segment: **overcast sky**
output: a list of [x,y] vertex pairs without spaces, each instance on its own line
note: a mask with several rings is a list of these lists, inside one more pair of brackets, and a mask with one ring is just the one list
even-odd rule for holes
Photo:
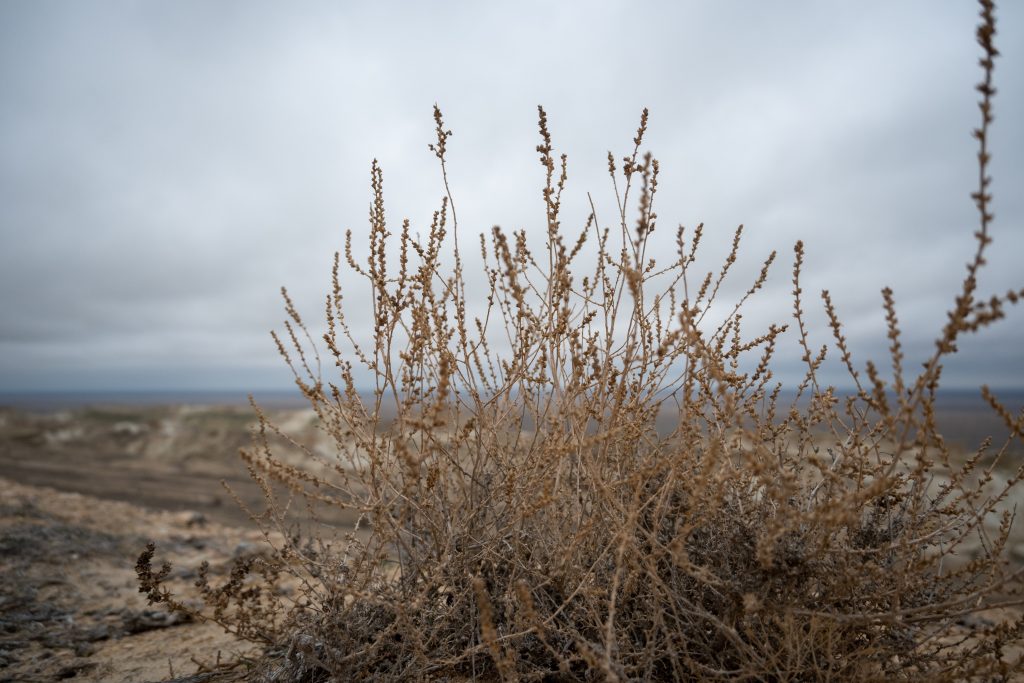
[[[436,161],[426,147],[433,135],[432,104],[440,103],[450,129],[450,176],[463,232],[474,235],[497,224],[543,236],[542,170],[536,159],[536,105],[547,108],[557,150],[570,155],[565,225],[574,228],[586,217],[588,191],[600,207],[612,206],[605,154],[626,154],[643,106],[652,111],[647,145],[661,161],[659,239],[671,246],[676,224],[707,223],[705,268],[716,267],[737,224],[746,224],[746,239],[730,295],[746,287],[771,248],[781,252],[775,278],[748,314],[752,325],[789,316],[788,281],[794,240],[806,241],[805,290],[815,343],[828,342],[815,294],[830,288],[860,361],[886,358],[879,289],[894,287],[911,367],[929,351],[973,249],[976,100],[975,4],[966,1],[756,2],[100,2],[4,0],[0,10],[0,390],[255,389],[290,386],[267,332],[283,320],[277,289],[286,284],[311,321],[320,318],[332,257],[348,227],[365,237],[370,159],[377,157],[384,168],[389,219],[424,231],[441,193]],[[980,287],[986,295],[1024,284],[1024,6],[1006,1],[999,13],[996,120],[992,133],[996,241]],[[1009,320],[962,345],[965,352],[948,366],[950,385],[1024,387],[1024,310],[1011,310]]]

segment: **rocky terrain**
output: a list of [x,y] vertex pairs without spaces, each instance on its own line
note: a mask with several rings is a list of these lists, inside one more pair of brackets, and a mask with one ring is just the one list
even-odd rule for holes
[[[249,445],[254,413],[249,408],[176,406],[131,408],[92,408],[61,412],[34,413],[0,410],[0,681],[98,681],[111,682],[231,680],[238,672],[217,664],[244,662],[246,647],[215,625],[191,622],[148,606],[138,591],[134,564],[149,540],[158,543],[158,559],[171,558],[174,564],[173,582],[187,589],[201,561],[210,562],[213,577],[226,572],[235,556],[260,550],[264,537],[233,496],[254,512],[263,510],[263,497],[238,458],[238,450]],[[310,411],[276,411],[272,417],[290,433],[314,445],[318,439]]]

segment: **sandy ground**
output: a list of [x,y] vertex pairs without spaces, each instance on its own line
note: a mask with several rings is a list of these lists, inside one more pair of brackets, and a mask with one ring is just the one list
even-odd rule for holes
[[[168,407],[107,407],[48,413],[30,413],[0,408],[0,476],[25,483],[138,504],[151,509],[199,511],[214,521],[245,525],[250,519],[221,483],[225,482],[250,509],[261,504],[262,496],[238,456],[239,449],[251,447],[250,429],[256,425],[253,410],[243,407],[172,406]],[[308,410],[280,410],[271,412],[276,425],[305,443],[323,442],[323,435],[313,427],[314,414]]]
[[[210,562],[214,577],[225,572],[235,556],[258,548],[264,537],[222,484],[223,480],[251,510],[262,511],[262,494],[249,478],[237,450],[249,445],[253,414],[248,408],[181,407],[109,408],[33,414],[0,409],[0,681],[101,681],[115,683],[176,680],[195,682],[221,679],[213,674],[194,676],[245,653],[246,647],[215,625],[184,622],[148,605],[136,586],[135,561],[149,540],[158,543],[157,562],[170,558],[175,568],[172,578],[183,588],[191,582],[201,561]],[[318,440],[308,411],[276,411],[274,420],[310,443]]]
[[[225,573],[234,557],[259,547],[263,536],[222,484],[223,480],[250,509],[262,510],[262,497],[238,457],[238,449],[250,446],[251,409],[228,407],[148,407],[79,409],[68,412],[29,413],[0,408],[0,681],[71,681],[208,683],[245,679],[241,671],[216,672],[218,662],[245,660],[246,646],[214,625],[182,621],[148,605],[138,589],[133,565],[149,540],[158,544],[157,561],[168,558],[174,561],[173,583],[187,588],[201,562],[210,562],[214,576]],[[288,433],[317,449],[327,447],[308,410],[276,410],[271,418]],[[1009,554],[1012,561],[1024,563],[1024,524],[1019,524]],[[353,520],[330,520],[344,526]]]
[[185,581],[204,559],[221,573],[234,555],[259,542],[260,533],[207,522],[200,513],[147,511],[134,505],[0,480],[0,681],[53,681],[57,680],[127,682],[162,681],[213,666],[219,655],[223,661],[243,653],[245,648],[216,626],[186,622],[146,605],[145,597],[139,594],[133,564],[148,540],[156,541],[162,553],[175,558],[175,577]]

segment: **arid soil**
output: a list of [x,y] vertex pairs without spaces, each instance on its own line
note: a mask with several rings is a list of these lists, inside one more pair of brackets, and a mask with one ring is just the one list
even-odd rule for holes
[[[250,430],[257,424],[252,409],[245,407],[216,406],[122,407],[115,406],[56,412],[33,413],[0,408],[0,476],[21,482],[133,503],[154,509],[201,512],[210,519],[229,524],[247,524],[250,518],[225,488],[222,481],[248,506],[259,506],[263,498],[238,455],[240,449],[252,446]],[[314,427],[314,414],[309,410],[272,410],[271,418],[283,431],[304,443],[314,444],[324,439]]]
[[[238,456],[238,449],[250,446],[255,420],[251,409],[238,407],[127,407],[83,408],[62,412],[29,412],[0,408],[0,681],[202,682],[244,680],[243,669],[218,670],[218,662],[245,662],[246,646],[215,625],[185,621],[149,606],[137,589],[134,564],[148,540],[158,543],[157,561],[174,560],[173,583],[187,589],[202,561],[210,562],[214,576],[224,573],[237,555],[259,551],[263,537],[239,503],[256,512],[263,509],[263,497]],[[285,432],[318,451],[330,448],[308,410],[275,410],[270,417]],[[1012,562],[1024,564],[1024,524],[1018,523],[1008,554]],[[279,447],[274,450],[288,460],[301,454]],[[353,520],[330,520],[343,526]],[[221,485],[223,480],[239,501]]]
[[[183,407],[108,408],[37,414],[0,410],[0,681],[80,681],[131,682],[177,680],[196,682],[225,678],[208,672],[220,662],[237,661],[247,648],[214,624],[189,623],[148,606],[138,591],[134,565],[148,540],[158,543],[157,560],[172,559],[176,584],[187,587],[202,560],[210,563],[214,576],[227,570],[234,556],[259,550],[264,537],[221,482],[225,481],[249,509],[262,511],[263,499],[238,456],[238,449],[249,445],[254,413],[248,408]],[[309,411],[276,411],[273,419],[309,444],[317,441]]]
[[176,558],[175,577],[184,582],[204,559],[221,572],[236,552],[245,552],[261,540],[257,532],[222,526],[205,520],[201,513],[148,511],[133,505],[41,487],[26,486],[0,478],[0,681],[51,681],[60,680],[125,682],[162,681],[214,665],[219,657],[230,660],[245,649],[217,626],[187,622],[147,606],[136,585],[134,561],[149,539],[158,542],[161,551]]

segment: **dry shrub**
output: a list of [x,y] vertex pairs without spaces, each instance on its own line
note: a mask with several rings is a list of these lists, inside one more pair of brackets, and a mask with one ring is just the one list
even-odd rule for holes
[[[741,310],[764,284],[774,253],[721,323],[710,326],[708,312],[740,248],[740,230],[721,270],[691,278],[702,229],[677,232],[678,252],[668,264],[647,253],[656,222],[659,161],[640,151],[648,122],[645,110],[629,156],[607,159],[618,209],[613,228],[602,228],[595,210],[580,233],[567,236],[560,223],[567,159],[555,156],[544,111],[539,109],[540,159],[545,174],[546,242],[535,251],[523,231],[479,236],[487,289],[482,297],[468,291],[446,166],[447,131],[436,108],[436,143],[445,194],[424,241],[413,237],[407,220],[397,236],[397,264],[389,256],[382,170],[373,162],[368,261],[356,262],[349,239],[335,263],[324,341],[337,378],[323,380],[314,343],[286,293],[289,320],[278,346],[336,448],[329,459],[310,450],[311,468],[275,460],[267,419],[246,461],[272,503],[260,520],[283,533],[267,557],[245,559],[224,587],[200,583],[211,618],[267,647],[254,679],[301,681],[472,679],[489,680],[1000,680],[1012,672],[1003,648],[1021,637],[1024,621],[964,623],[966,617],[993,606],[1021,604],[1020,584],[1003,557],[1012,517],[1005,515],[994,534],[985,523],[1018,485],[1019,468],[994,493],[990,481],[1009,444],[984,444],[966,461],[953,457],[939,433],[934,408],[942,365],[963,337],[997,320],[1024,292],[980,300],[975,279],[990,241],[987,133],[991,119],[994,20],[991,3],[983,1],[981,107],[977,250],[932,355],[916,378],[905,373],[893,293],[883,290],[892,372],[856,370],[828,293],[821,292],[838,352],[856,390],[846,397],[817,380],[827,350],[809,347],[800,282],[803,244],[794,246],[792,319],[807,371],[792,400],[770,370],[783,323],[751,336],[741,332]],[[370,285],[374,341],[363,348],[349,328],[342,299],[345,267]],[[337,538],[326,526],[294,527],[287,512],[303,503],[354,510],[362,528]],[[149,549],[138,567],[151,598],[186,609],[163,589]],[[986,390],[985,395],[1017,438],[1023,425]],[[368,369],[377,382],[369,398],[359,392],[357,366]],[[970,561],[951,562],[980,534],[980,549]],[[294,499],[275,497],[272,482],[288,484]]]

